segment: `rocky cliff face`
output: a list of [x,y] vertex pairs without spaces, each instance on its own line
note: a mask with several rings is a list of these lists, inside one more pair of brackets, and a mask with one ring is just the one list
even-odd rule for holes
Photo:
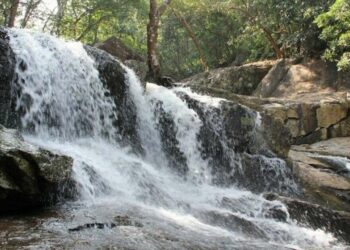
[[12,84],[15,78],[15,72],[14,74],[15,64],[15,60],[13,52],[8,43],[8,39],[6,31],[0,27],[0,89],[0,123],[8,127],[14,128],[19,126],[19,118],[15,111],[15,90]]
[[[332,209],[350,211],[349,187],[350,179],[350,157],[348,153],[350,145],[346,142],[350,141],[350,77],[348,72],[337,72],[334,65],[317,60],[282,60],[272,63],[271,67],[267,67],[262,76],[255,73],[255,64],[250,64],[240,67],[233,67],[213,70],[208,73],[203,73],[183,81],[184,84],[207,94],[225,98],[248,106],[260,112],[262,119],[263,134],[267,144],[281,157],[289,160],[295,177],[301,184],[306,199]],[[260,83],[251,85],[251,79],[258,76]],[[295,206],[296,211],[301,211],[300,203],[291,201]],[[306,216],[308,223],[314,223]],[[222,73],[231,71],[232,75]],[[255,169],[256,172],[258,164],[254,163]],[[253,90],[245,91],[253,86]],[[284,201],[288,205],[290,201]],[[236,94],[245,94],[245,96]]]
[[85,49],[92,58],[94,58],[96,64],[96,68],[98,69],[100,78],[107,89],[109,89],[111,94],[118,109],[117,112],[118,118],[115,125],[118,129],[121,139],[120,143],[127,145],[132,145],[136,153],[141,153],[142,149],[140,143],[140,139],[137,131],[136,108],[131,97],[128,83],[125,77],[125,71],[118,61],[112,56],[104,51],[93,47],[85,46]]

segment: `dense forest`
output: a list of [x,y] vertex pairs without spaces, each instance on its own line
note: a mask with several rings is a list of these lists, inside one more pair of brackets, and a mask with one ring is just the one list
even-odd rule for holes
[[207,69],[231,65],[236,65],[259,60],[292,57],[319,57],[336,63],[340,71],[350,69],[350,0],[289,0],[285,1],[273,0],[168,0],[161,1],[151,0],[56,0],[2,0],[0,4],[0,24],[6,26],[36,29],[72,40],[80,41],[86,44],[94,45],[112,36],[116,36],[128,46],[135,50],[145,58],[147,54],[152,79],[157,78],[160,73],[179,79]]

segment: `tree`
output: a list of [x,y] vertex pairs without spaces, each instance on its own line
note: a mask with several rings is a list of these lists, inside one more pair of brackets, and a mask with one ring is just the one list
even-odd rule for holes
[[336,0],[336,2],[332,5],[328,11],[320,15],[316,18],[315,22],[322,30],[320,37],[327,42],[328,46],[324,54],[324,58],[329,61],[336,62],[339,70],[350,70],[350,0]]
[[61,28],[62,20],[64,17],[65,12],[66,8],[66,7],[68,0],[57,0],[57,11],[55,19],[55,25],[56,29],[55,34],[59,36],[61,32]]
[[22,3],[26,6],[23,8],[25,8],[23,17],[21,21],[21,27],[23,28],[27,27],[29,21],[32,17],[34,13],[34,12],[38,7],[41,4],[42,0],[29,0],[25,3]]
[[147,79],[159,83],[161,82],[161,70],[159,60],[157,55],[157,51],[158,33],[160,25],[160,19],[166,10],[168,6],[171,2],[171,0],[164,0],[162,4],[158,7],[157,0],[150,0],[149,21],[147,27],[147,58],[149,71],[148,72]]
[[173,8],[171,8],[171,9],[173,13],[182,25],[186,30],[191,38],[195,46],[198,51],[200,58],[201,63],[204,71],[208,71],[209,69],[207,61],[204,53],[201,48],[200,44],[193,30],[182,14],[181,16],[181,13],[177,11]]
[[9,18],[8,21],[7,26],[10,27],[14,27],[16,18],[19,5],[20,1],[18,0],[13,0],[11,5]]

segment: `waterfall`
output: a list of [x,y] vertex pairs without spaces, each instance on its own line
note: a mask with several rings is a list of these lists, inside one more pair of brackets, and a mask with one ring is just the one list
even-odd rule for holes
[[[254,179],[266,174],[263,185],[274,180],[280,185],[293,186],[293,182],[288,175],[288,168],[283,161],[274,157],[261,156],[256,142],[252,142],[255,126],[259,126],[259,115],[251,110],[242,117],[232,117],[239,120],[238,125],[252,127],[249,137],[241,136],[242,131],[231,131],[228,127],[231,123],[229,113],[232,104],[222,100],[199,95],[183,88],[168,89],[149,83],[145,92],[133,71],[123,66],[128,92],[136,108],[137,132],[145,153],[137,154],[119,142],[119,132],[115,125],[120,110],[108,89],[100,79],[96,64],[80,43],[63,41],[49,35],[14,29],[9,32],[11,46],[16,56],[16,79],[14,90],[18,96],[17,109],[22,115],[22,132],[27,140],[42,147],[71,156],[74,160],[74,177],[80,192],[78,204],[84,204],[82,209],[102,208],[94,216],[100,216],[111,208],[123,207],[122,211],[132,211],[132,215],[141,209],[149,230],[159,228],[174,236],[179,235],[188,241],[205,242],[211,247],[223,248],[244,242],[254,245],[257,250],[262,243],[269,249],[314,247],[325,248],[333,246],[335,239],[331,234],[299,225],[290,219],[286,207],[278,201],[267,201],[257,191],[266,191],[261,189],[250,189],[254,181],[238,181],[247,177],[243,167],[244,162],[260,163],[260,170],[254,171]],[[285,220],[279,220],[270,214],[273,210],[285,214]],[[246,108],[235,104],[233,112],[246,112]],[[181,165],[184,170],[179,172],[174,164]],[[98,235],[102,241],[111,235]],[[161,249],[151,245],[147,245],[149,249]],[[207,145],[216,145],[208,150]],[[156,217],[166,222],[157,222]],[[252,148],[248,153],[246,148]]]

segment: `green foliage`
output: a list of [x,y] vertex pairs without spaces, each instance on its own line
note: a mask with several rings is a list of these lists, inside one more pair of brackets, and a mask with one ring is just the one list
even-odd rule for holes
[[[310,0],[288,0],[284,1],[276,0],[209,0],[202,1],[178,0],[173,2],[173,7],[181,11],[193,29],[205,52],[210,68],[259,60],[276,58],[276,51],[272,45],[272,41],[276,43],[276,47],[287,57],[306,56],[317,56],[322,54],[326,44],[318,38],[321,31],[313,21],[318,15],[326,10],[331,3],[325,0],[316,1]],[[159,49],[165,73],[181,77],[189,75],[201,70],[198,53],[195,49],[186,33],[171,12],[162,19],[162,34]],[[271,36],[270,41],[267,35]]]
[[11,1],[9,0],[1,0],[0,3],[0,25],[2,25],[6,26],[7,19],[9,15],[9,11],[11,6]]
[[60,35],[61,35],[69,39],[78,40],[88,44],[95,44],[115,35],[122,39],[128,45],[142,51],[145,47],[145,39],[143,30],[145,29],[147,16],[147,9],[146,2],[142,0],[68,0],[63,19],[59,24]]
[[[350,42],[349,23],[349,0],[249,0],[173,0],[170,6],[162,16],[159,32],[158,54],[160,59],[163,73],[180,79],[203,70],[200,53],[186,29],[174,12],[181,14],[191,28],[210,68],[241,64],[257,60],[272,59],[279,57],[319,56],[323,54],[325,59],[336,62],[341,70],[349,67],[349,46]],[[44,31],[53,33],[68,39],[77,40],[87,44],[95,44],[103,41],[112,36],[117,36],[128,46],[145,55],[147,51],[146,27],[148,22],[149,0],[60,0],[63,6],[61,19],[59,13],[59,8],[54,9],[50,12],[41,12],[39,7],[35,18],[44,24]],[[10,7],[11,0],[1,0],[0,5],[0,12],[4,13],[0,18],[0,22],[4,23],[5,16]],[[22,0],[19,14],[24,13],[24,5],[32,0]],[[26,27],[32,27],[33,21]],[[159,5],[164,0],[158,0]]]
[[331,61],[336,62],[339,70],[350,70],[350,0],[337,0],[331,7],[328,12],[322,14],[317,17],[315,21],[318,26],[323,29],[320,37],[324,40],[327,41],[328,47],[324,53],[324,59]]

